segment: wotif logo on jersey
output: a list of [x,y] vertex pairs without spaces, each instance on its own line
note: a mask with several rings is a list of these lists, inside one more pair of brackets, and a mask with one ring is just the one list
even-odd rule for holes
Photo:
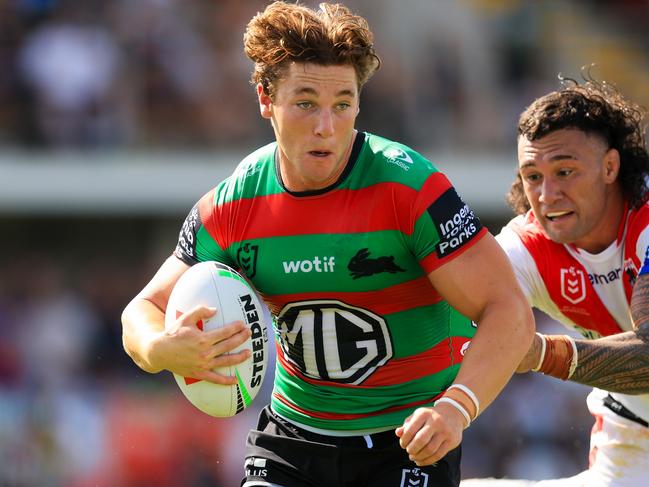
[[312,259],[284,261],[282,263],[285,274],[297,273],[299,272],[304,273],[317,272],[315,273],[330,272],[334,272],[335,262],[335,258],[332,256],[325,256],[321,258],[316,256]]
[[572,304],[576,304],[584,300],[586,296],[586,278],[585,273],[580,269],[576,269],[573,265],[567,269],[563,268],[560,275],[561,285],[561,293],[564,298]]

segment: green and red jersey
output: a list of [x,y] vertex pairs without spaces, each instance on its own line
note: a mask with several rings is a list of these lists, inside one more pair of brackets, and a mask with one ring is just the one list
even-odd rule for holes
[[268,144],[245,158],[231,176],[204,195],[190,212],[180,232],[175,255],[189,264],[212,259],[239,269],[259,291],[275,316],[274,331],[278,359],[271,407],[279,414],[305,426],[335,431],[362,431],[399,425],[415,408],[430,405],[453,382],[474,329],[473,323],[450,306],[431,285],[427,274],[464,252],[487,232],[473,212],[461,199],[447,178],[420,154],[403,145],[368,133],[358,133],[348,164],[336,183],[322,190],[295,193],[285,189],[279,176],[276,143]]

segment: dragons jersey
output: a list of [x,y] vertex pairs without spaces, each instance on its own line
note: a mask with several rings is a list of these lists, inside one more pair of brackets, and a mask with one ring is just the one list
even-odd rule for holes
[[422,156],[403,145],[366,133],[357,134],[348,164],[336,183],[323,190],[295,193],[283,187],[276,160],[277,143],[269,144],[245,158],[231,176],[205,195],[190,212],[180,232],[175,255],[190,265],[207,259],[222,262],[241,270],[263,297],[275,317],[274,329],[277,357],[272,406],[279,415],[306,427],[350,433],[397,426],[417,407],[430,404],[453,382],[474,329],[472,322],[450,307],[432,286],[426,275],[463,252],[487,233],[476,216],[460,198],[446,177]]
[[[626,216],[620,225],[617,239],[605,250],[597,254],[591,254],[574,246],[555,243],[548,238],[532,212],[513,218],[496,238],[507,254],[513,265],[517,279],[531,304],[563,324],[579,332],[586,338],[596,338],[632,330],[633,326],[630,311],[630,302],[633,285],[643,264],[643,271],[647,272],[646,258],[649,242],[649,205],[645,204],[639,209],[625,211]],[[614,397],[639,416],[649,420],[649,395],[628,395],[613,393]],[[601,396],[601,390],[594,393]]]

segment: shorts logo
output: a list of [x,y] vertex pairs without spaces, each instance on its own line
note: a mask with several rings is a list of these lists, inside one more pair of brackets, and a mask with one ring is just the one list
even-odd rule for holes
[[244,271],[248,278],[253,278],[256,272],[256,267],[258,252],[258,245],[253,245],[249,243],[245,243],[244,245],[237,250],[237,261],[242,270]]
[[263,458],[249,457],[245,459],[245,471],[247,477],[266,477],[268,472],[267,469],[267,460]]
[[576,304],[584,300],[586,296],[586,277],[583,271],[572,266],[567,269],[561,269],[561,293],[564,298],[572,304]]
[[428,479],[429,475],[418,468],[411,469],[402,469],[402,477],[400,487],[428,487]]

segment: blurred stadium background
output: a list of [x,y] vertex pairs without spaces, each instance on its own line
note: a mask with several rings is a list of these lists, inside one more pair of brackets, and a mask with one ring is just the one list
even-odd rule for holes
[[[110,0],[0,0],[0,486],[236,486],[240,477],[245,434],[255,421],[256,409],[229,420],[215,420],[197,411],[184,400],[170,374],[147,375],[135,367],[121,349],[119,317],[122,309],[174,247],[180,223],[197,198],[229,172],[243,155],[272,139],[272,131],[259,116],[240,40],[248,19],[268,2],[257,0]],[[345,3],[369,19],[384,66],[364,90],[358,128],[405,142],[425,154],[447,173],[494,234],[511,215],[503,200],[516,169],[514,125],[518,114],[533,98],[557,87],[557,73],[577,77],[581,66],[596,63],[593,75],[613,82],[645,106],[649,106],[648,1],[402,0],[349,0]],[[573,474],[586,466],[591,420],[584,405],[585,387],[532,375],[515,377],[495,404],[465,433],[463,475],[541,478]],[[562,329],[539,314],[540,329]],[[262,406],[271,389],[268,376],[265,395],[254,404]]]

